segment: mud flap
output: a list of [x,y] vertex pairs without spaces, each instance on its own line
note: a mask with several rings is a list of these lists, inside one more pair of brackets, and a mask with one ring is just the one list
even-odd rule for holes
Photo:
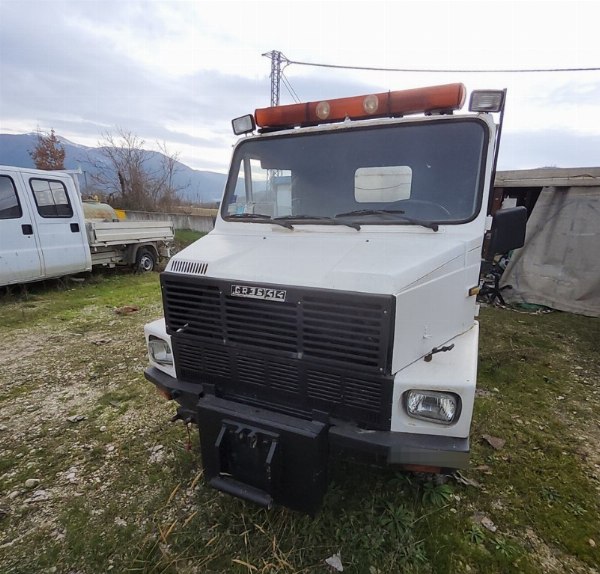
[[292,509],[313,514],[320,508],[327,484],[327,457],[328,453],[327,426],[321,422],[305,420],[248,406],[218,398],[208,394],[198,401],[198,415],[201,449],[205,477],[209,484],[219,490],[270,508],[274,503],[283,505]]

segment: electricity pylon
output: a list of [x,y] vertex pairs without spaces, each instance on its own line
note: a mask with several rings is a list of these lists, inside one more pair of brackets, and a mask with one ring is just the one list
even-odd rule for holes
[[280,86],[282,71],[285,66],[289,63],[286,57],[279,51],[272,50],[272,51],[262,54],[262,55],[271,59],[271,94],[270,105],[275,106],[279,105],[280,99]]

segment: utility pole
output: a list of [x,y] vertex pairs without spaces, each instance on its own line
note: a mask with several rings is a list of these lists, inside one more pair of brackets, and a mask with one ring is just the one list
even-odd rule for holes
[[[280,101],[280,86],[282,71],[282,62],[288,63],[287,58],[279,51],[272,50],[272,51],[262,54],[262,55],[271,59],[271,72],[270,76],[271,82],[271,98],[270,103],[271,107],[278,106]],[[267,175],[267,187],[272,193],[276,193],[275,189],[276,187],[276,179],[279,175],[279,170],[269,169]]]
[[282,71],[282,62],[284,68],[288,63],[287,58],[279,51],[272,50],[272,51],[262,54],[262,55],[271,59],[271,72],[270,76],[271,80],[271,94],[270,105],[275,106],[279,105],[280,99],[280,86]]

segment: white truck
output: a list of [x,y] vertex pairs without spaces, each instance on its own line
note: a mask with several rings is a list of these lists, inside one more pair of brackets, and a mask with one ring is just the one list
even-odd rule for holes
[[198,425],[205,478],[212,487],[269,507],[275,503],[311,513],[319,509],[327,483],[328,453],[334,449],[362,451],[408,470],[436,472],[468,465],[470,428],[476,387],[478,347],[477,296],[482,255],[507,251],[523,244],[526,208],[502,210],[491,216],[488,208],[504,107],[505,91],[472,91],[468,113],[458,113],[467,95],[462,83],[260,109],[232,122],[236,135],[247,134],[236,146],[215,230],[173,257],[161,277],[165,318],[145,325],[150,364],[144,375],[167,398],[179,402],[176,418]]
[[76,172],[48,171],[6,166],[0,166],[0,286],[30,282],[88,271],[94,266],[131,265],[142,271],[152,271],[161,257],[169,255],[169,243],[174,239],[172,222],[139,222],[119,221],[113,209],[109,205],[82,201]]

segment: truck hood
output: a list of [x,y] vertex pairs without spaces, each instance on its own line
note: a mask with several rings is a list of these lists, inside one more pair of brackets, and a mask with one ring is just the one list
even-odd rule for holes
[[261,235],[219,234],[214,231],[171,258],[166,271],[205,276],[251,283],[301,286],[369,293],[394,294],[445,273],[465,266],[467,250],[481,247],[462,237],[431,231],[400,233],[356,233],[350,229],[348,233],[318,233],[286,232]]

